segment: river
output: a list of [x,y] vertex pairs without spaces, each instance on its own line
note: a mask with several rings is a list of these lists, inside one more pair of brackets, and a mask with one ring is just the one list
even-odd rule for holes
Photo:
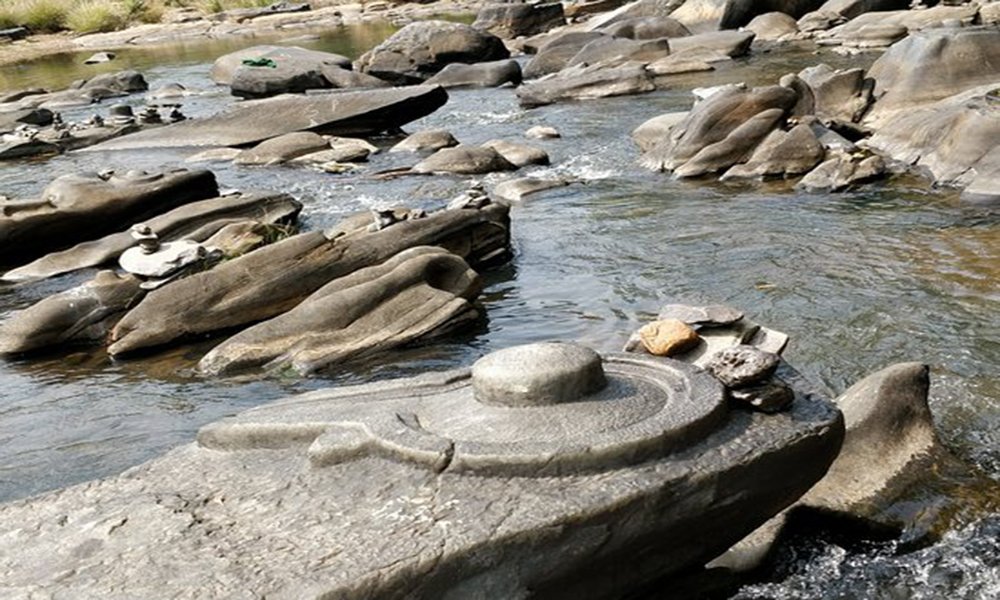
[[[217,379],[199,377],[192,366],[215,340],[144,359],[116,362],[99,353],[75,350],[32,360],[0,362],[0,502],[119,472],[191,439],[200,425],[295,392],[468,364],[489,350],[549,339],[578,340],[605,352],[619,350],[631,331],[668,302],[722,302],[741,308],[759,322],[792,336],[785,358],[834,395],[871,371],[899,361],[924,361],[932,365],[931,406],[947,446],[995,479],[1000,477],[1000,214],[962,205],[955,190],[935,189],[919,178],[905,178],[843,194],[800,194],[784,183],[757,184],[684,182],[640,169],[629,132],[651,116],[689,108],[692,88],[729,82],[774,83],[782,74],[824,61],[839,67],[859,60],[802,48],[754,56],[710,73],[677,77],[671,89],[648,95],[521,110],[511,89],[452,91],[448,105],[406,129],[449,128],[462,142],[479,143],[498,137],[517,139],[531,126],[545,124],[561,130],[562,139],[537,142],[551,154],[553,166],[529,170],[573,177],[578,183],[533,197],[512,207],[514,258],[510,265],[488,274],[483,301],[488,317],[476,332],[340,367],[308,379]],[[740,598],[1000,598],[1000,515],[992,515],[916,552],[899,553],[891,543],[846,548],[832,540],[816,539],[794,545],[772,582],[743,587]],[[412,158],[386,153],[374,156],[363,174],[333,175],[299,169],[211,166],[224,187],[281,189],[304,201],[304,226],[317,229],[368,206],[399,203],[434,209],[466,187],[466,180],[446,177],[373,180],[364,174],[405,164]],[[0,89],[39,85],[57,88],[101,70],[140,68],[153,88],[174,81],[206,92],[185,100],[184,111],[194,117],[217,111],[230,97],[207,78],[213,57],[262,40],[241,39],[120,52],[116,62],[95,68],[81,66],[83,55],[52,57],[0,74]],[[6,163],[0,166],[0,192],[15,198],[35,197],[54,176],[84,170],[182,166],[188,153],[170,150],[135,153],[75,152],[42,162]],[[355,56],[391,32],[390,26],[368,25],[327,32],[300,45]],[[0,287],[0,316],[88,277],[84,273],[43,283]],[[95,111],[90,107],[63,113],[69,121]],[[126,100],[141,105],[141,94]]]

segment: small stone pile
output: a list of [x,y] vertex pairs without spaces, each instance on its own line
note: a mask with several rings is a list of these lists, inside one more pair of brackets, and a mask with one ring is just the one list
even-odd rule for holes
[[643,353],[672,358],[704,368],[725,386],[731,399],[763,412],[772,413],[787,409],[794,399],[794,393],[788,385],[774,375],[780,361],[780,355],[788,341],[788,335],[764,328],[746,318],[743,312],[724,305],[693,306],[680,304],[663,306],[656,320],[643,326],[632,335],[624,348],[625,352]]

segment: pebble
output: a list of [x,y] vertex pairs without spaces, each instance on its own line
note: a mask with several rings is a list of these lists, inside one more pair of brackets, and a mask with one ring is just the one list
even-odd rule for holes
[[664,319],[648,323],[638,330],[638,336],[645,350],[656,356],[671,356],[688,350],[697,345],[700,339],[696,331],[684,322],[674,319]]
[[694,306],[681,304],[670,304],[661,308],[657,319],[675,319],[690,325],[722,326],[734,323],[743,317],[744,313],[728,306],[722,305]]
[[788,409],[794,400],[794,392],[789,386],[779,379],[775,378],[770,381],[730,391],[730,397],[735,400],[747,404],[752,408],[761,412],[772,414]]

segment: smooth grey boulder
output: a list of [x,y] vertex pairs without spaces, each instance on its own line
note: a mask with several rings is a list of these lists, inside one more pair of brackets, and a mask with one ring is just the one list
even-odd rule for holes
[[[341,55],[291,46],[258,45],[220,56],[213,64],[210,73],[211,81],[221,85],[231,85],[241,71],[253,70],[263,73],[272,72],[278,77],[291,77],[296,73],[305,73],[311,71],[319,72],[323,66],[332,65],[347,69],[351,69],[351,60]],[[244,64],[245,60],[262,62],[266,64],[267,58],[274,63],[274,67],[263,66],[253,67]]]
[[296,131],[308,131],[336,135],[363,135],[395,130],[407,123],[432,113],[447,102],[447,92],[439,86],[414,86],[405,88],[391,88],[344,92],[331,92],[305,96],[285,95],[268,99],[242,102],[216,115],[202,119],[194,119],[140,132],[93,146],[91,150],[115,150],[178,147],[244,146]]
[[0,134],[9,133],[22,125],[46,126],[51,124],[53,120],[53,112],[47,109],[40,108],[36,109],[26,109],[4,113],[0,111]]
[[[696,104],[687,117],[671,129],[670,136],[660,142],[640,160],[640,164],[649,169],[675,171],[694,159],[698,154],[711,147],[687,172],[703,171],[706,167],[725,168],[743,159],[782,119],[797,103],[799,95],[793,90],[778,85],[745,90],[738,87],[727,87]],[[711,146],[723,142],[742,127],[738,134],[721,146]],[[755,117],[764,113],[764,117],[754,120]],[[726,165],[722,164],[729,160],[733,161]]]
[[868,529],[879,537],[898,536],[904,544],[922,544],[940,538],[944,533],[996,511],[1000,502],[1000,485],[958,459],[940,442],[928,402],[929,370],[927,365],[919,363],[898,363],[871,374],[849,388],[835,402],[844,415],[846,432],[842,448],[827,474],[797,502],[710,563],[709,567],[723,567],[737,571],[750,571],[760,566],[782,538],[795,528],[798,518],[803,517],[815,526],[816,520],[829,520],[830,526],[842,531],[846,523],[853,523],[856,529]]
[[484,147],[491,148],[495,150],[509,162],[519,168],[531,165],[548,165],[550,161],[548,153],[540,148],[506,140],[490,140],[481,145]]
[[234,164],[247,165],[271,165],[284,163],[301,156],[325,150],[330,148],[329,140],[318,134],[310,131],[302,131],[289,133],[266,140],[251,148],[241,151],[233,160]]
[[979,174],[992,171],[997,165],[1000,158],[994,151],[1000,131],[1000,116],[996,105],[986,97],[997,85],[993,84],[969,90],[938,102],[898,112],[885,119],[868,142],[869,147],[896,160],[927,172],[937,183],[951,185],[967,185]]
[[439,211],[422,218],[408,219],[374,231],[368,231],[373,216],[367,214],[351,219],[332,231],[302,233],[221,264],[212,269],[169,284],[150,293],[141,303],[126,314],[112,332],[109,353],[118,355],[168,343],[185,337],[232,328],[268,319],[291,309],[326,283],[365,267],[380,263],[410,247],[428,245],[441,246],[461,256],[474,268],[506,258],[509,245],[509,206],[502,204],[489,204],[481,208]]
[[652,17],[659,18],[670,17],[678,7],[684,4],[684,0],[634,0],[626,2],[621,2],[618,6],[608,7],[612,9],[604,14],[595,16],[587,21],[588,29],[602,29],[610,27],[618,23],[631,21],[635,19]]
[[140,289],[140,280],[131,274],[119,275],[113,271],[99,271],[91,281],[63,292],[48,297],[23,310],[12,313],[0,326],[0,354],[18,354],[58,347],[63,348],[71,344],[94,343],[102,341],[118,318],[130,307],[139,301],[145,292]]
[[323,65],[321,68],[322,75],[328,81],[330,85],[325,87],[344,89],[381,88],[392,87],[391,83],[368,74],[352,70],[350,67],[343,67],[335,65]]
[[828,0],[817,10],[828,11],[838,14],[847,19],[852,19],[862,14],[870,12],[875,12],[905,10],[910,6],[911,0]]
[[563,33],[554,36],[541,46],[536,54],[523,67],[523,75],[525,79],[535,79],[561,70],[566,67],[569,61],[585,46],[592,41],[604,38],[605,34],[598,32],[575,31]]
[[460,144],[458,146],[442,148],[420,162],[410,170],[415,173],[444,173],[467,174],[482,174],[500,171],[516,170],[518,167],[510,162],[498,151],[489,147],[475,146]]
[[976,174],[964,189],[961,196],[962,200],[970,203],[996,207],[1000,206],[1000,144],[988,152],[977,164],[975,170]]
[[796,19],[788,14],[780,12],[771,12],[756,16],[745,26],[746,30],[754,33],[756,41],[771,41],[793,39],[799,31]]
[[716,31],[702,33],[694,35],[672,39],[670,43],[672,52],[676,54],[684,54],[688,56],[702,56],[735,58],[745,56],[750,53],[751,48],[755,35],[752,31]]
[[[937,29],[944,23],[949,22],[967,26],[976,19],[978,12],[977,6],[971,3],[960,6],[947,6],[940,3],[936,6],[919,10],[904,10],[871,12],[862,14],[826,31],[817,34],[817,42],[826,45],[844,45],[862,48],[866,47],[879,48],[886,46],[909,34],[928,29]],[[827,11],[826,14],[841,18],[840,14]],[[800,21],[800,28],[804,30]]]
[[688,111],[667,113],[654,117],[644,122],[631,133],[631,137],[641,151],[645,152],[650,150],[658,143],[662,140],[668,137],[673,127],[680,123],[689,115]]
[[70,89],[103,89],[126,94],[148,90],[148,83],[140,72],[133,70],[124,70],[115,72],[100,74],[88,79],[75,81],[70,85]]
[[333,137],[328,139],[324,138],[326,144],[322,149],[295,157],[288,162],[295,164],[308,164],[313,165],[333,162],[338,163],[345,163],[366,161],[370,155],[378,153],[380,149],[366,140],[358,138],[338,137]]
[[605,68],[615,67],[633,61],[641,63],[647,63],[668,56],[671,50],[669,41],[665,38],[650,40],[635,40],[605,36],[588,43],[575,55],[568,61],[566,68],[581,66],[599,65]]
[[616,20],[607,25],[603,26],[598,30],[614,37],[626,38],[637,40],[648,40],[662,38],[677,38],[691,35],[691,33],[685,26],[675,19],[663,16],[647,16]]
[[[700,565],[795,499],[824,473],[842,441],[842,418],[827,401],[801,390],[790,412],[775,416],[727,409],[720,385],[700,370],[668,360],[610,354],[597,361],[606,385],[582,390],[580,397],[554,383],[538,406],[518,407],[501,392],[486,403],[477,399],[484,385],[503,390],[503,372],[482,373],[491,356],[467,369],[367,385],[322,390],[264,406],[203,428],[195,442],[119,476],[0,506],[0,528],[19,540],[18,551],[0,555],[0,581],[15,595],[30,589],[84,596],[231,598],[247,589],[274,597],[414,598],[625,597],[657,579]],[[538,376],[551,369],[571,373],[594,368],[589,354],[560,352],[564,344],[538,344],[517,349],[502,362],[530,366]],[[521,387],[515,371],[508,385]]]
[[432,152],[444,148],[457,146],[459,143],[450,132],[441,129],[419,131],[411,134],[391,148],[389,152]]
[[798,124],[789,131],[779,130],[772,131],[753,152],[745,163],[735,165],[723,174],[722,179],[761,177],[784,177],[804,174],[812,169],[824,159],[826,151],[810,127],[804,124]]
[[771,108],[758,113],[731,131],[725,138],[702,148],[690,159],[673,171],[676,176],[681,178],[696,177],[725,170],[734,165],[747,159],[758,145],[762,141],[773,131],[780,126],[785,116],[785,111],[781,108]]
[[[267,225],[292,225],[303,205],[286,194],[255,192],[249,192],[192,202],[144,221],[161,240],[166,242],[183,239],[204,242],[223,228],[231,224],[244,222],[249,219]],[[112,263],[127,249],[135,244],[129,228],[133,223],[128,223],[121,231],[94,240],[83,242],[65,250],[51,253],[23,266],[4,273],[1,279],[5,281],[19,281],[45,278],[86,268]]]
[[866,77],[864,70],[859,68],[835,70],[824,63],[802,70],[797,76],[808,85],[812,93],[814,114],[822,119],[849,122],[860,122],[872,101],[873,80]]
[[535,107],[562,101],[574,101],[645,93],[654,91],[656,87],[646,69],[640,64],[629,64],[616,67],[608,68],[601,66],[567,68],[557,74],[522,85],[515,92],[521,105],[525,107]]
[[719,24],[719,29],[732,29],[745,26],[753,20],[756,16],[773,12],[785,13],[797,19],[812,11],[819,9],[825,0],[726,0],[724,11]]
[[525,197],[550,189],[564,187],[570,184],[569,180],[556,178],[544,178],[526,177],[500,182],[493,189],[493,195],[500,199],[512,202],[522,201]]
[[358,70],[397,84],[409,84],[422,82],[451,63],[459,62],[467,64],[500,60],[509,58],[510,54],[500,38],[464,24],[433,20],[411,23],[395,33],[383,42],[360,57],[355,66]]
[[804,176],[796,188],[811,192],[837,192],[846,190],[854,186],[870,182],[882,178],[886,173],[886,165],[882,157],[877,155],[851,154],[840,154],[830,157]]
[[473,27],[490,33],[504,39],[511,39],[522,36],[530,36],[546,32],[551,29],[566,23],[563,6],[560,2],[538,3],[531,3],[509,2],[510,3],[486,4],[480,8],[472,25]]
[[522,73],[520,63],[512,59],[473,64],[451,63],[425,82],[430,85],[435,84],[446,88],[459,87],[497,87],[507,84],[517,87],[522,81]]
[[90,174],[65,175],[54,180],[43,190],[41,199],[32,201],[11,201],[0,203],[0,262],[13,266],[25,264],[42,254],[67,247],[85,240],[97,238],[120,229],[128,224],[166,212],[184,204],[219,195],[214,174],[204,170],[176,169],[159,173],[132,171],[104,175]]
[[876,101],[866,122],[880,124],[893,113],[938,101],[974,87],[997,83],[1000,79],[1000,29],[992,27],[958,29],[936,29],[920,32],[895,45],[878,59],[868,71],[868,77],[875,79],[874,94]]
[[330,282],[306,298],[292,310],[242,331],[214,348],[198,363],[200,371],[214,375],[232,373],[254,368],[276,371],[290,369],[302,375],[357,357],[387,350],[453,330],[480,317],[479,309],[472,303],[483,287],[478,276],[460,257],[440,248],[422,246],[405,250],[378,265],[364,268]]

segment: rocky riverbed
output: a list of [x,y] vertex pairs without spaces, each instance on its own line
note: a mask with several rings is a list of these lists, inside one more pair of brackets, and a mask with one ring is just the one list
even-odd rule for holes
[[[167,281],[141,301],[127,295],[121,312],[90,312],[81,338],[55,337],[55,353],[15,358],[2,367],[14,393],[7,416],[32,428],[83,410],[86,428],[55,428],[53,437],[10,438],[10,498],[119,469],[189,437],[192,427],[287,392],[448,366],[512,344],[555,338],[583,340],[606,352],[620,349],[633,328],[646,351],[673,353],[673,344],[713,343],[700,324],[668,310],[648,324],[662,303],[724,300],[793,335],[788,356],[806,373],[835,391],[892,362],[917,359],[933,365],[929,400],[943,441],[963,460],[986,472],[970,479],[961,468],[943,468],[950,481],[922,513],[952,516],[914,521],[890,505],[873,522],[903,527],[905,545],[949,548],[954,535],[980,539],[991,525],[990,478],[996,476],[994,337],[996,255],[993,171],[998,115],[991,93],[1000,76],[988,71],[998,44],[989,6],[948,6],[880,14],[895,27],[862,25],[873,13],[830,15],[829,10],[784,17],[740,13],[737,4],[639,2],[544,33],[559,20],[530,8],[482,11],[478,31],[456,24],[419,23],[360,57],[366,46],[344,56],[246,51],[233,74],[208,78],[208,64],[156,67],[145,73],[153,106],[182,105],[187,122],[139,122],[145,96],[121,89],[100,105],[69,106],[80,93],[25,94],[7,103],[38,122],[15,121],[6,141],[29,153],[49,136],[48,162],[7,162],[2,175],[9,196],[35,203],[11,202],[8,219],[69,209],[72,194],[41,191],[59,174],[114,168],[128,181],[128,170],[208,166],[221,185],[288,193],[302,204],[300,236],[227,260],[199,274]],[[458,253],[456,264],[442,262],[431,249],[392,259],[382,269],[338,279],[285,313],[317,287],[290,294],[289,284],[320,272],[310,267],[259,293],[221,295],[228,273],[258,273],[266,285],[294,247],[382,248],[370,239],[409,239],[441,214],[471,214],[510,202],[511,263],[479,268],[475,257],[497,257],[506,244],[428,240]],[[3,308],[32,308],[46,326],[60,295],[72,289],[104,290],[112,280],[87,270],[39,282],[33,256],[4,253],[11,281],[3,290]],[[440,308],[405,318],[446,317],[464,325],[413,346],[358,361],[358,339],[383,351],[387,324],[415,303]],[[69,129],[113,101],[134,107],[111,114],[127,130],[69,145],[43,111],[58,111]],[[780,411],[789,401],[780,381],[760,382],[726,384],[751,405]],[[366,120],[364,111],[423,94],[421,86],[389,90],[368,78],[422,84],[444,97]],[[315,311],[358,306],[357,294],[375,298],[368,321],[316,323]],[[979,588],[966,583],[972,568],[957,570],[950,592],[989,598],[990,576]],[[323,350],[296,343],[289,330],[330,328]],[[909,587],[905,576],[865,573],[855,583],[858,590],[880,585]],[[86,470],[23,481],[66,455]],[[211,374],[266,365],[267,379],[217,381]],[[927,552],[897,558],[913,572],[940,562]],[[235,328],[268,317],[256,305],[272,305],[286,314],[229,337]],[[142,397],[144,389],[168,402],[123,412],[120,407]],[[231,96],[269,96],[284,89],[309,95],[234,103]],[[788,593],[810,587],[809,575],[788,573]],[[203,151],[223,135],[237,148]],[[438,274],[418,285],[408,273],[430,270]],[[69,243],[50,233],[63,263]],[[190,338],[221,329],[230,331],[203,343]],[[778,594],[778,588],[747,588],[740,594]],[[105,233],[128,235],[128,218]],[[130,442],[111,432],[122,428],[139,433]],[[483,30],[518,38],[498,44]],[[749,30],[713,32],[720,22]],[[912,447],[936,457],[918,436]],[[303,126],[297,117],[330,113]],[[708,368],[748,360],[738,354]],[[809,555],[824,561],[834,544]],[[350,359],[331,371],[330,356]],[[96,340],[97,348],[60,344]],[[310,381],[290,375],[320,370]],[[179,393],[190,408],[175,413]],[[449,60],[470,65],[443,71]]]

